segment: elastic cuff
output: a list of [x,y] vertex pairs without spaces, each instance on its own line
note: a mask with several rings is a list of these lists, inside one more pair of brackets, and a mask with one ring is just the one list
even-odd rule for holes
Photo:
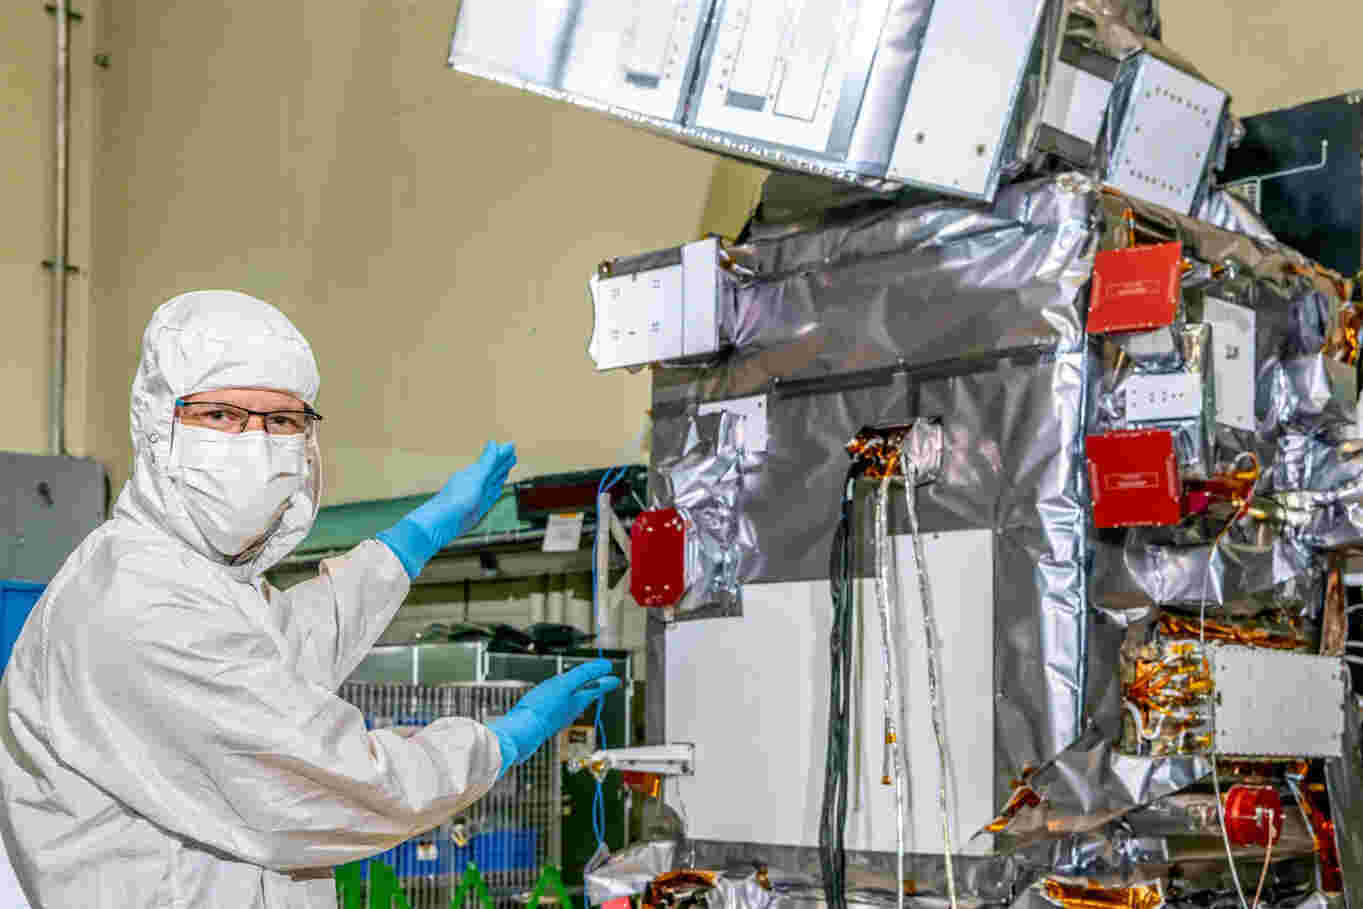
[[500,745],[501,765],[498,775],[498,779],[505,775],[518,761],[519,756],[517,747],[510,737],[494,726],[488,726],[496,736]]
[[435,551],[427,534],[413,522],[403,519],[393,526],[375,536],[390,549],[402,564],[409,578],[415,580]]

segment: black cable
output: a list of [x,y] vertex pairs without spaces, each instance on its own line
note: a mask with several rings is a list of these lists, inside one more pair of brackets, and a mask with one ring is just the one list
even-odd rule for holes
[[845,834],[849,788],[852,782],[848,778],[855,616],[852,570],[852,549],[854,542],[854,482],[862,469],[855,464],[849,471],[841,495],[839,520],[831,548],[829,573],[832,605],[832,625],[830,633],[830,680],[829,719],[824,786],[820,827],[820,862],[826,901],[830,909],[846,909],[846,867]]

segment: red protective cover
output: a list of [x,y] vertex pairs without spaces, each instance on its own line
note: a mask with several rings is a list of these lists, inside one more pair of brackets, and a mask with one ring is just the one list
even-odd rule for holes
[[1096,254],[1091,286],[1091,294],[1087,328],[1088,334],[1098,334],[1147,330],[1172,324],[1175,318],[1180,289],[1181,243],[1172,243],[1101,251]]
[[680,600],[686,589],[685,564],[686,522],[675,508],[642,512],[635,520],[631,530],[631,593],[638,605],[646,607],[671,607]]
[[1268,847],[1270,840],[1276,842],[1283,832],[1284,822],[1284,809],[1282,801],[1276,790],[1270,786],[1235,784],[1225,794],[1224,812],[1227,835],[1233,845],[1243,847]]
[[1140,431],[1121,431],[1086,438],[1086,444],[1095,524],[1099,527],[1170,525],[1178,523],[1181,518],[1181,484],[1172,433],[1165,430],[1144,430]]

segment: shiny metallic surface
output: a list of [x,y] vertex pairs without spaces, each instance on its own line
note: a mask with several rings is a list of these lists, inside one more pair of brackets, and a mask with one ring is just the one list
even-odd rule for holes
[[905,476],[916,485],[932,482],[940,477],[944,460],[944,438],[940,422],[931,420],[916,420],[904,440],[901,449],[901,462]]
[[[1096,414],[1100,431],[1136,429],[1164,429],[1173,434],[1176,453],[1184,477],[1205,479],[1214,471],[1211,461],[1213,429],[1215,422],[1215,402],[1211,372],[1211,326],[1204,323],[1184,324],[1174,335],[1173,356],[1168,360],[1131,357],[1129,346],[1120,347],[1128,356],[1123,359],[1124,368],[1106,370],[1104,388],[1098,399]],[[1127,394],[1133,384],[1131,377],[1166,371],[1185,372],[1197,377],[1202,399],[1197,416],[1183,419],[1151,420],[1134,420],[1129,418],[1126,405]]]
[[957,909],[958,899],[953,865],[952,846],[954,839],[952,832],[949,785],[952,775],[939,680],[941,657],[928,569],[919,521],[916,499],[920,477],[916,465],[901,458],[904,475],[906,510],[913,544],[911,548],[922,608],[924,649],[926,654],[931,721],[939,762],[938,806],[941,817],[943,840],[943,853],[948,895],[952,909]]
[[843,99],[854,93],[861,99],[860,113],[855,115],[856,127],[850,134],[847,153],[848,160],[859,167],[876,168],[889,161],[898,130],[877,128],[877,124],[898,123],[903,111],[932,4],[931,0],[891,0],[883,27],[880,45],[876,47],[863,86],[849,85],[843,89]]
[[587,898],[591,905],[603,905],[613,899],[641,894],[653,879],[675,867],[677,845],[673,840],[661,841],[647,841],[630,846],[614,855],[603,865],[585,875]]
[[[1005,43],[1006,51],[992,54],[983,46],[956,65],[957,53],[921,53],[934,10],[929,0],[847,0],[800,13],[800,8],[755,7],[735,0],[695,0],[616,11],[602,3],[501,3],[496,0],[467,0],[460,8],[447,62],[457,71],[593,110],[686,144],[773,167],[830,177],[878,189],[895,190],[906,180],[928,188],[942,181],[924,161],[892,180],[886,178],[922,55],[931,63],[949,62],[943,72],[925,77],[925,83],[960,83],[962,73],[1004,93],[1000,101],[1016,97],[1021,87],[1042,77],[1030,32]],[[994,163],[985,179],[958,181],[947,189],[959,195],[988,199],[995,194],[1000,163],[1010,165],[1010,138],[1024,132],[1040,110],[1023,95],[1020,103],[1001,104],[976,124],[993,145],[987,160]],[[630,49],[640,28],[636,16],[668,26],[665,52],[642,70],[630,67]],[[811,15],[831,17],[835,40],[825,49],[823,64],[800,57]],[[744,87],[734,85],[747,52],[761,68],[763,50],[748,52],[744,45],[755,30],[774,45],[765,61],[768,85],[761,86],[760,68]],[[810,79],[832,81],[815,87],[810,111],[779,111],[783,87]],[[932,161],[974,168],[976,155],[934,150]],[[920,83],[919,94],[937,98],[952,86]],[[995,39],[1013,39],[1012,29],[1001,29]],[[1043,86],[1033,85],[1032,96],[1044,96]],[[1046,0],[1046,7],[1058,7],[1060,0]]]
[[1041,798],[1041,804],[1020,810],[1004,831],[1024,843],[1061,834],[1094,832],[1135,809],[1195,784],[1210,772],[1210,761],[1203,756],[1143,757],[1120,754],[1113,749],[1113,741],[1098,728],[1091,728],[1077,741],[1028,777],[1028,784]]
[[1076,0],[1073,7],[1092,16],[1120,23],[1137,35],[1152,36],[1158,34],[1160,26],[1159,5],[1157,0]]
[[[986,527],[997,533],[995,589],[996,795],[1006,798],[1009,780],[1025,765],[1037,765],[1074,741],[1082,727],[1086,588],[1082,569],[1086,530],[1080,447],[1098,365],[1083,330],[1083,295],[1096,245],[1097,190],[1086,178],[1069,175],[1006,188],[992,207],[943,201],[730,249],[733,259],[754,276],[738,288],[738,298],[761,310],[746,341],[717,368],[654,372],[654,461],[662,466],[684,449],[698,403],[768,392],[769,450],[743,458],[741,509],[757,544],[738,574],[743,582],[813,580],[827,577],[827,558],[847,463],[844,444],[863,426],[936,418],[941,428],[940,477],[917,492],[922,533]],[[892,534],[908,531],[907,516],[896,498],[888,515]],[[663,502],[667,493],[655,476],[654,496]],[[871,566],[870,550],[863,549],[856,564]]]
[[1363,846],[1363,821],[1356,812],[1363,803],[1363,733],[1360,729],[1360,712],[1355,702],[1352,710],[1347,711],[1344,736],[1344,757],[1326,761],[1325,770],[1326,782],[1331,800],[1336,805],[1335,842],[1342,867],[1345,891],[1350,908],[1363,905]]
[[1223,540],[1209,560],[1212,543],[1174,545],[1155,528],[1129,531],[1122,545],[1099,543],[1094,550],[1090,589],[1093,604],[1114,618],[1123,613],[1127,622],[1143,617],[1153,606],[1181,606],[1195,609],[1204,597],[1217,614],[1253,615],[1266,610],[1316,602],[1323,590],[1323,563],[1313,552],[1282,537],[1268,542]]
[[1225,190],[1214,190],[1202,202],[1195,213],[1195,217],[1204,222],[1228,231],[1244,234],[1265,243],[1276,244],[1277,240],[1258,214],[1245,202],[1233,193]]
[[726,410],[688,418],[686,430],[673,449],[655,447],[655,507],[675,507],[687,522],[687,576],[692,583],[676,609],[683,614],[709,605],[732,613],[740,604],[740,581],[745,566],[751,563],[757,545],[749,522],[743,510],[745,450],[741,446],[739,428],[744,418]]
[[[986,528],[994,534],[994,627],[980,635],[994,656],[995,797],[1003,806],[1022,779],[1038,798],[1010,815],[993,855],[955,855],[954,870],[963,904],[1055,906],[1032,887],[1050,873],[1128,886],[1151,880],[1151,870],[1192,862],[1225,892],[1220,837],[1206,820],[1169,810],[1170,800],[1204,785],[1212,765],[1201,753],[1138,756],[1117,750],[1124,718],[1121,655],[1127,642],[1144,642],[1165,606],[1194,617],[1205,600],[1209,622],[1271,618],[1309,637],[1320,620],[1327,547],[1363,544],[1363,454],[1323,349],[1341,313],[1338,282],[1271,238],[1211,225],[1103,191],[1086,176],[1067,174],[1005,187],[992,206],[948,201],[819,215],[730,248],[741,331],[730,354],[708,367],[653,372],[654,463],[670,463],[698,436],[696,410],[700,404],[754,394],[768,395],[769,447],[740,455],[741,494],[732,498],[754,544],[737,569],[738,584],[826,580],[829,549],[848,464],[844,446],[863,426],[913,423],[905,463],[936,476],[913,490],[913,501],[892,497],[882,519],[890,535]],[[1167,422],[1176,435],[1186,481],[1208,481],[1257,464],[1250,504],[1268,517],[1243,518],[1230,505],[1176,527],[1094,532],[1089,526],[1084,436],[1129,426],[1123,393],[1131,377],[1171,369],[1196,374],[1202,398],[1201,415]],[[1170,359],[1142,358],[1083,331],[1094,251],[1129,245],[1126,208],[1133,209],[1141,242],[1176,240],[1185,245],[1184,320],[1168,332]],[[1252,430],[1219,421],[1217,327],[1203,317],[1212,299],[1253,313]],[[776,844],[696,841],[696,862],[706,868],[758,862],[818,880],[817,852]],[[1330,770],[1340,845],[1351,889],[1363,867],[1363,798],[1356,771]],[[849,903],[888,906],[898,901],[894,854],[849,854]],[[946,862],[916,843],[904,873],[916,888],[905,904],[941,907],[949,894]],[[1339,902],[1284,886],[1262,905],[1324,907]],[[819,891],[792,882],[756,899],[814,904]],[[852,562],[864,577],[877,562],[865,532]],[[650,714],[650,735],[667,739],[660,710]],[[1191,909],[1198,901],[1170,891],[1166,903]],[[650,632],[651,655],[667,645],[657,625]],[[859,510],[875,495],[867,482],[859,487]],[[669,495],[658,475],[654,497]]]
[[[534,887],[546,865],[561,866],[562,774],[556,738],[551,738],[532,758],[501,776],[487,795],[438,828],[422,834],[375,859],[390,865],[395,871],[411,909],[443,909],[448,906],[468,861],[476,861],[497,909],[511,909]],[[465,717],[483,723],[507,713],[531,686],[522,682],[491,682],[432,685],[350,682],[343,684],[337,694],[364,713],[366,727],[410,734],[442,717]]]
[[1147,331],[1132,332],[1109,336],[1109,341],[1127,357],[1137,372],[1150,372],[1157,373],[1179,371],[1184,365],[1181,353],[1182,313],[1175,325],[1161,327]]
[[[897,594],[891,585],[893,550],[888,531],[889,492],[893,476],[887,473],[879,482],[874,504],[875,584],[876,600],[880,621],[884,676],[882,705],[885,737],[883,780],[893,780],[895,793],[896,865],[896,890],[899,909],[903,907],[905,836],[905,789],[907,769],[903,737],[908,731],[899,729],[903,709],[897,659],[902,646],[892,627],[891,608],[892,597],[897,602]],[[917,479],[916,471],[905,481],[910,495]],[[942,809],[944,821],[948,817],[945,794],[942,795]],[[946,840],[947,854],[949,858],[951,841],[949,835]],[[935,727],[940,720],[935,709],[933,722]],[[926,573],[920,570],[919,576],[926,585]],[[944,768],[942,779],[948,778]]]

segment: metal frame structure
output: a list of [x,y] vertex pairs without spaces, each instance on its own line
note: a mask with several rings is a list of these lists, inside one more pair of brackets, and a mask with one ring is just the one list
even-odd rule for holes
[[[464,869],[471,860],[477,865],[496,907],[518,906],[535,886],[546,866],[561,864],[562,780],[557,742],[553,739],[526,762],[508,771],[493,787],[491,791],[448,822],[375,858],[393,867],[413,909],[443,909],[450,904]],[[366,727],[407,733],[446,717],[463,717],[483,722],[506,713],[531,685],[517,682],[482,682],[429,685],[348,682],[341,687],[339,695],[365,713]],[[469,893],[466,904],[473,908],[475,896]]]

